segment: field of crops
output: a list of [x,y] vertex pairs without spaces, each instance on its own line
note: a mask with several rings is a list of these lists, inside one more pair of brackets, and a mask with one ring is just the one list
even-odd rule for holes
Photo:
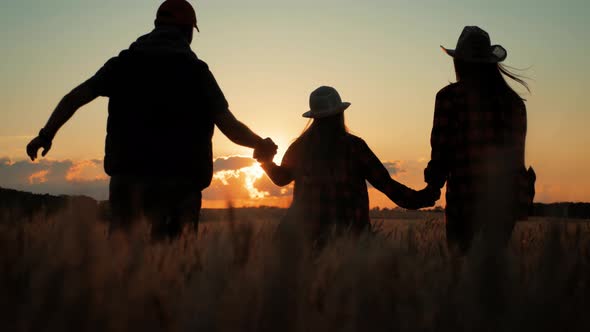
[[107,226],[82,206],[73,206],[51,217],[0,225],[0,331],[400,331],[590,331],[590,223],[537,219],[519,223],[508,250],[502,253],[490,253],[477,244],[467,257],[452,257],[446,250],[443,221],[440,217],[423,220],[376,220],[378,234],[360,239],[338,238],[321,251],[313,251],[295,232],[275,233],[276,217],[229,218],[222,222],[204,222],[197,237],[190,233],[172,244],[150,244],[146,227],[139,227],[128,242],[123,236],[107,237]]

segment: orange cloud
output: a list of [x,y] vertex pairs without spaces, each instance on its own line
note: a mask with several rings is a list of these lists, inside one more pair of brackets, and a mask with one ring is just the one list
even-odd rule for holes
[[[101,160],[88,160],[82,161],[42,159],[35,163],[25,160],[14,161],[8,158],[0,157],[0,187],[43,193],[74,195],[87,195],[99,199],[108,199],[108,177],[103,173]],[[230,156],[214,159],[214,174],[211,185],[203,193],[203,206],[211,208],[224,208],[231,201],[234,206],[271,206],[288,207],[292,201],[293,183],[284,187],[277,187],[264,173],[259,164],[249,157],[239,156]],[[541,176],[536,186],[537,194],[534,200],[539,202],[578,201],[587,201],[590,196],[590,186],[586,183],[551,182]],[[400,161],[384,162],[385,166],[396,180],[414,189],[424,188],[423,170],[426,165],[426,160],[415,161]],[[369,186],[370,207],[392,208],[396,206],[383,194]],[[437,205],[445,206],[444,191]]]
[[246,190],[250,199],[260,199],[271,195],[266,191],[261,191],[253,185],[257,182],[256,181],[264,176],[264,172],[259,164],[255,163],[250,166],[241,168],[237,170],[224,170],[216,172],[213,177],[213,181],[219,181],[224,186],[231,190],[231,184],[236,184]]
[[[229,201],[236,207],[249,206],[273,206],[288,207],[292,201],[293,183],[284,187],[277,187],[265,174],[261,167],[252,158],[240,156],[218,157],[214,162],[214,176],[210,187],[203,192],[203,206],[209,208],[222,208],[227,207]],[[410,162],[406,161],[388,161],[383,163],[392,176],[403,178],[398,180],[410,186],[420,190],[423,186],[422,171],[425,165],[425,161]],[[385,207],[392,208],[397,206],[383,194],[369,186],[370,207]]]
[[239,207],[248,206],[270,206],[289,207],[291,200],[292,186],[280,188],[273,184],[265,174],[260,165],[251,158],[240,156],[231,156],[227,157],[217,158],[214,162],[214,168],[215,172],[210,186],[203,193],[203,207],[210,208],[225,208],[230,201],[233,206]]
[[103,172],[100,161],[90,160],[84,160],[82,161],[74,162],[72,166],[67,170],[65,177],[66,181],[71,182],[78,182],[95,181],[108,180],[108,176]]
[[47,180],[47,175],[49,174],[49,170],[42,170],[31,174],[28,178],[29,184],[33,185],[34,184],[40,184],[45,183],[49,180]]
[[55,195],[86,195],[101,200],[108,198],[108,183],[106,175],[102,172],[102,161],[96,160],[88,162],[82,161],[41,159],[34,163],[27,160],[21,160],[13,161],[8,158],[0,158],[0,187],[9,188],[37,193],[47,193]]

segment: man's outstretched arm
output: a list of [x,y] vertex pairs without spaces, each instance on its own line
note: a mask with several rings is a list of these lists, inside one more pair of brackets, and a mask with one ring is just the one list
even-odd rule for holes
[[252,148],[258,147],[264,140],[256,134],[244,124],[235,118],[235,117],[229,109],[226,110],[216,113],[215,123],[224,135],[230,139],[233,143]]
[[227,136],[233,143],[255,149],[260,156],[271,155],[276,154],[278,147],[270,138],[263,139],[252,131],[244,124],[236,119],[229,109],[217,113],[215,119],[215,123],[226,137]]
[[42,156],[45,156],[51,148],[52,141],[57,132],[73,115],[79,108],[94,100],[98,95],[92,87],[88,80],[75,88],[69,93],[62,98],[55,110],[54,110],[45,126],[40,132],[38,136],[31,141],[27,146],[27,154],[33,161],[37,158],[38,150],[43,147]]

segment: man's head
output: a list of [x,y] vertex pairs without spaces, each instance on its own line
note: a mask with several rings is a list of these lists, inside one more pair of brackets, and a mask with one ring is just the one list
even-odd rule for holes
[[173,26],[180,29],[186,37],[189,42],[192,42],[193,34],[193,28],[195,28],[199,31],[197,24],[196,14],[194,9],[188,1],[184,0],[165,0],[158,9],[156,16],[155,25],[156,27],[167,26]]

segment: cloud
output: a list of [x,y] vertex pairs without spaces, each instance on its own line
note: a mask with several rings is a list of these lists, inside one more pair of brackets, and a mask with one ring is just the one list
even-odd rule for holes
[[47,175],[49,174],[49,170],[44,170],[34,173],[30,176],[29,177],[29,183],[30,185],[37,184],[46,183],[47,181]]
[[274,184],[266,174],[261,177],[255,182],[255,186],[261,190],[261,191],[268,192],[271,197],[288,197],[292,196],[293,192],[293,183],[287,186],[281,187]]
[[402,169],[401,162],[399,161],[394,161],[392,162],[383,162],[383,164],[390,174],[391,175],[393,176],[403,172],[405,171]]
[[68,170],[65,177],[68,182],[80,182],[97,181],[101,181],[108,180],[108,176],[103,172],[102,161],[98,160],[84,160],[73,164]]
[[203,198],[207,200],[245,200],[249,199],[254,201],[263,199],[272,195],[272,193],[259,185],[259,180],[266,177],[264,172],[256,161],[251,158],[240,156],[231,156],[214,159],[214,173],[211,185],[203,193]]
[[37,162],[23,161],[13,161],[7,158],[0,158],[0,187],[10,188],[37,193],[47,193],[55,195],[86,195],[102,200],[107,198],[108,192],[108,179],[102,170],[102,161],[96,160],[86,160],[80,161],[43,159]]
[[256,163],[252,158],[241,156],[230,156],[226,157],[221,157],[214,160],[214,172],[229,170],[236,170],[251,166]]
[[[108,198],[108,177],[103,170],[102,160],[82,160],[78,161],[42,159],[36,162],[31,162],[27,160],[15,161],[5,157],[0,159],[0,186],[14,189],[39,193],[47,193],[57,195],[87,195],[102,200]],[[283,196],[289,193],[273,185],[258,164],[251,158],[240,156],[230,156],[214,159],[214,175],[211,186],[204,193],[204,199],[218,200],[239,199],[256,201],[274,195]]]
[[242,156],[228,156],[230,157],[217,158],[214,162],[214,175],[211,185],[203,193],[203,206],[213,207],[217,208],[222,207],[226,207],[230,200],[234,206],[259,206],[263,205],[287,207],[290,203],[292,194],[293,186],[279,187],[273,184],[256,161],[251,158]]
[[[17,161],[0,157],[0,187],[10,188],[38,193],[47,193],[57,195],[86,195],[103,201],[108,198],[108,178],[104,172],[102,160],[58,160],[42,159],[34,163],[27,160]],[[251,158],[243,156],[229,156],[214,159],[214,174],[210,187],[203,191],[204,206],[208,206],[206,202],[213,202],[218,206],[225,206],[227,201],[232,201],[237,206],[248,205],[252,206],[261,205],[272,205],[289,206],[293,191],[293,183],[284,187],[277,187],[267,176],[256,161]],[[391,175],[406,185],[418,187],[422,185],[422,171],[425,163],[421,161],[388,161],[383,163]],[[371,206],[391,204],[386,198],[381,200],[371,198]],[[369,187],[369,191],[372,197],[377,197],[373,188]]]

